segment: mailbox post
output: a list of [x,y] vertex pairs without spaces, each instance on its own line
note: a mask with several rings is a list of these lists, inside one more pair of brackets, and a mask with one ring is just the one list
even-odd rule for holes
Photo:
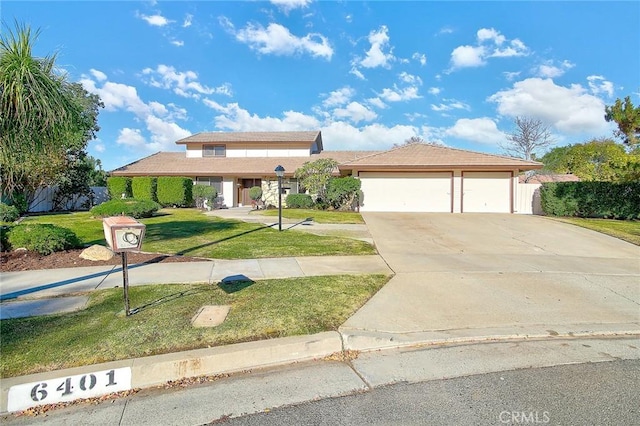
[[108,217],[103,219],[103,227],[105,238],[112,251],[116,253],[121,253],[122,261],[124,299],[126,316],[130,315],[129,299],[128,294],[128,266],[127,253],[140,251],[141,246],[145,231],[146,226],[131,217],[125,216]]

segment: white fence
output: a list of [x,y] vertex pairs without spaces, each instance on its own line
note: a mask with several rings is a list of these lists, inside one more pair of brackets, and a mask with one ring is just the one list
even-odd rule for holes
[[540,200],[540,190],[541,184],[537,184],[519,183],[517,187],[517,214],[531,214],[542,215],[543,213]]
[[[40,212],[48,212],[53,210],[53,200],[57,187],[53,186],[51,187],[42,187],[36,191],[33,201],[30,203],[28,211],[33,213]],[[106,187],[90,187],[94,194],[94,198],[93,205],[98,205],[108,200],[108,191]],[[73,197],[63,208],[68,211],[75,210],[83,210],[83,205],[89,200],[84,196]]]

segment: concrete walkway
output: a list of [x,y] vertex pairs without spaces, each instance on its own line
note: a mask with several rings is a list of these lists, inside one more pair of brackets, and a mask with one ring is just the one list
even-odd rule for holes
[[[328,256],[273,258],[237,260],[217,260],[213,261],[140,264],[129,265],[129,284],[133,286],[150,284],[207,283],[211,284],[225,281],[256,280],[279,278],[348,274],[393,274],[381,257],[377,255],[370,256]],[[0,298],[3,302],[0,306],[0,315],[1,319],[65,312],[83,308],[87,301],[86,297],[63,298],[66,294],[118,287],[123,285],[122,267],[117,266],[86,267],[3,273]]]

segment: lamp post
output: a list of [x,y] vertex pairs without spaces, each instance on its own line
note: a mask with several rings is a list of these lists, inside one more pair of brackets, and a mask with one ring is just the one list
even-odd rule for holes
[[279,231],[282,231],[282,204],[281,200],[282,196],[282,179],[284,175],[285,170],[283,166],[279,165],[275,168],[276,175],[278,178],[278,207],[279,227]]

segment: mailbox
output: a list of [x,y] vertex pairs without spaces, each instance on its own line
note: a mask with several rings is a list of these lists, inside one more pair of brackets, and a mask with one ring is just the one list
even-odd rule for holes
[[103,229],[106,240],[112,251],[119,253],[138,251],[140,250],[145,231],[146,226],[131,217],[125,216],[108,217],[103,219]]

